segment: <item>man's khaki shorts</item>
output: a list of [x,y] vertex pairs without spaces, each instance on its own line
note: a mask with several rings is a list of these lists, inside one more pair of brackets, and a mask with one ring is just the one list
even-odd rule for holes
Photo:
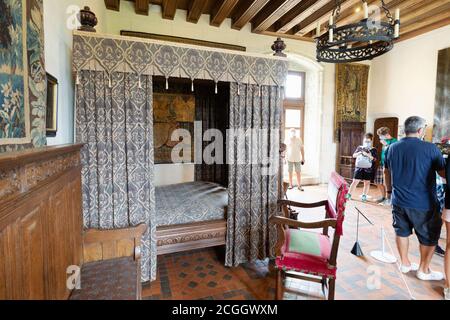
[[288,162],[288,172],[291,173],[294,171],[294,167],[295,168],[295,172],[300,173],[301,171],[301,162]]

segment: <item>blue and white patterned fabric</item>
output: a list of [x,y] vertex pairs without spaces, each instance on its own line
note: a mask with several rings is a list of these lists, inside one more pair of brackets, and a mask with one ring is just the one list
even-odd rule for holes
[[207,221],[220,220],[226,219],[226,210],[228,203],[228,194],[227,189],[215,183],[197,181],[193,182],[156,187],[155,193],[156,203],[156,214],[155,221],[157,226],[166,226],[184,224]]
[[102,71],[93,71],[85,70],[78,75],[79,82],[76,88],[76,141],[85,145],[81,152],[82,174],[82,198],[84,227],[107,230],[124,228],[145,223],[148,227],[142,238],[141,251],[141,269],[143,282],[156,279],[156,227],[153,222],[155,212],[154,183],[153,109],[152,100],[153,81],[151,76],[140,76],[130,73],[116,72],[110,75]]
[[216,84],[221,81],[250,84],[265,85],[284,87],[288,71],[288,60],[285,58],[269,56],[257,56],[245,55],[229,51],[217,51],[210,48],[178,46],[147,39],[134,39],[109,37],[75,32],[73,39],[73,68],[77,74],[84,70],[90,70],[103,71],[109,74],[116,72],[130,72],[140,75],[163,76],[167,79],[171,77],[181,77],[193,80],[196,79],[213,80]]

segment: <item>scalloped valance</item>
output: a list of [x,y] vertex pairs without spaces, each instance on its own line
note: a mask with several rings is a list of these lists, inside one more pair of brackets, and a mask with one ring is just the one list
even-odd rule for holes
[[76,73],[86,70],[106,71],[109,75],[113,72],[125,72],[136,73],[140,75],[156,75],[163,76],[167,79],[171,77],[181,77],[193,80],[198,79],[212,80],[216,83],[221,81],[262,85],[275,85],[280,87],[284,86],[288,71],[288,61],[284,58],[268,56],[237,53],[225,50],[212,49],[195,46],[183,45],[151,40],[119,36],[107,36],[84,32],[74,32],[73,41],[73,68]]

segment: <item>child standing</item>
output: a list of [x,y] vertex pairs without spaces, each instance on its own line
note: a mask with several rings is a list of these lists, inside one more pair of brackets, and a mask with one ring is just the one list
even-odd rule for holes
[[361,200],[366,203],[370,187],[370,183],[374,180],[375,169],[375,165],[377,158],[377,150],[373,146],[373,134],[367,133],[364,137],[363,145],[358,147],[353,155],[356,160],[354,178],[349,191],[347,198],[351,199],[353,192],[362,180],[364,184],[363,194],[361,196]]
[[389,146],[398,140],[390,135],[390,129],[386,127],[382,127],[377,131],[378,137],[379,135],[380,142],[383,146],[381,155],[380,160],[380,164],[376,172],[375,179],[375,183],[379,189],[381,193],[382,197],[381,196],[380,204],[390,206],[391,204],[391,196],[392,192],[391,187],[386,185],[385,170],[385,158],[386,152]]

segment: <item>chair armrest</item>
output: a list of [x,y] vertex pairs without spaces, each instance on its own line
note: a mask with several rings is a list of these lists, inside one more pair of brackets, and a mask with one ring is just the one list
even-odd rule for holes
[[315,208],[325,206],[328,204],[328,201],[324,200],[319,202],[311,203],[301,203],[293,201],[287,200],[278,200],[278,204],[282,206],[290,206],[304,208]]
[[314,229],[326,228],[330,227],[335,228],[337,223],[336,219],[326,219],[322,221],[310,222],[306,222],[298,221],[290,219],[283,217],[275,216],[270,219],[270,222],[274,224],[285,225],[295,228]]

